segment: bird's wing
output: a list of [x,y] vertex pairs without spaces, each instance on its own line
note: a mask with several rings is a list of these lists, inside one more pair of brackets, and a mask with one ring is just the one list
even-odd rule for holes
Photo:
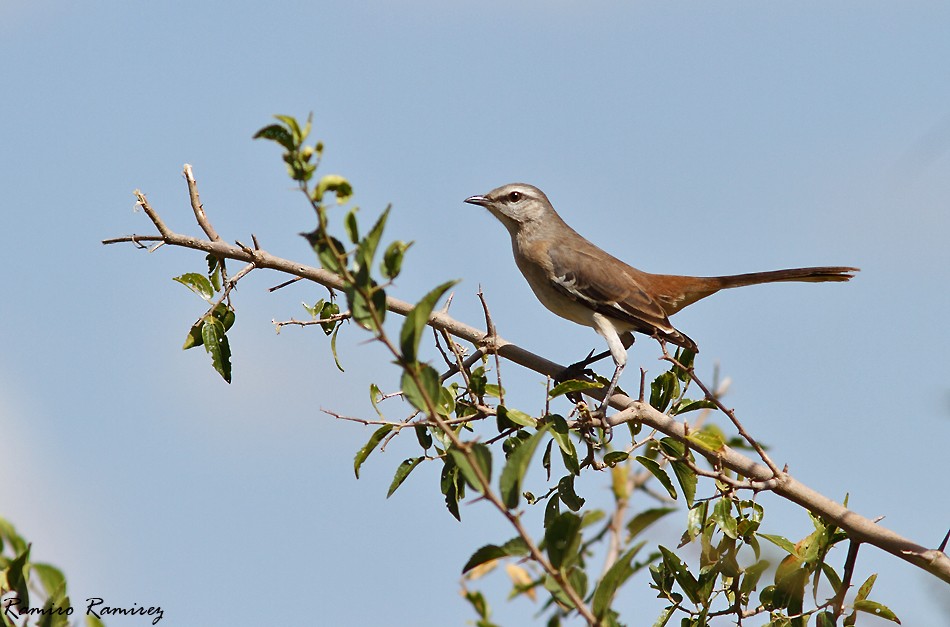
[[656,335],[673,343],[695,350],[695,343],[672,326],[662,305],[648,293],[637,279],[637,271],[593,246],[567,246],[560,244],[549,247],[548,253],[553,266],[554,286],[561,293],[608,317],[630,325],[636,331],[650,335]]

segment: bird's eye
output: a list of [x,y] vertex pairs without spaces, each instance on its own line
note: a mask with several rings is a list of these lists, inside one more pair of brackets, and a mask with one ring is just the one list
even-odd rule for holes
[[507,198],[511,202],[517,202],[521,200],[523,195],[520,191],[513,191],[508,194]]

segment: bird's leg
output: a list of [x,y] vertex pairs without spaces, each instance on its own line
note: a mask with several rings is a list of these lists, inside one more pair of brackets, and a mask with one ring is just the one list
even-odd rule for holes
[[625,366],[627,359],[626,349],[633,343],[633,335],[628,331],[620,332],[609,319],[599,313],[595,313],[592,317],[593,327],[607,341],[609,352],[615,364],[615,370],[610,382],[606,389],[600,406],[594,412],[602,421],[606,442],[612,437],[611,429],[606,417],[606,412],[611,397],[616,388],[621,374]]
[[621,363],[616,365],[615,371],[611,380],[606,390],[605,395],[600,405],[593,413],[601,419],[605,436],[605,442],[609,442],[612,437],[612,430],[607,420],[606,411],[611,397],[617,385],[621,374],[625,367],[625,363]]

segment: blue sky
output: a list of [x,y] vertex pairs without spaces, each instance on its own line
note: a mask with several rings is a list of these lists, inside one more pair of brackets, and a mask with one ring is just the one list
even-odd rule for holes
[[[193,163],[207,211],[225,239],[247,241],[252,231],[272,254],[313,262],[300,233],[312,216],[292,192],[275,147],[250,140],[275,112],[315,117],[315,135],[326,143],[325,170],[350,177],[365,221],[392,202],[389,237],[415,241],[394,294],[412,301],[443,280],[461,278],[451,312],[460,319],[481,326],[476,287],[483,286],[501,335],[565,364],[601,345],[592,332],[552,317],[536,303],[511,261],[507,234],[487,213],[460,201],[504,183],[523,180],[543,188],[566,220],[605,249],[646,271],[721,275],[803,265],[844,264],[863,268],[850,284],[762,286],[718,295],[679,314],[673,322],[701,344],[700,371],[718,367],[733,380],[729,400],[745,423],[801,481],[836,499],[849,493],[853,508],[917,542],[936,546],[950,522],[942,487],[950,422],[947,316],[950,280],[950,6],[936,2],[664,2],[400,2],[69,3],[0,1],[0,120],[0,223],[6,272],[0,332],[0,510],[34,542],[34,556],[64,567],[74,596],[165,607],[165,625],[284,623],[454,625],[474,617],[457,594],[459,568],[473,549],[511,534],[484,505],[466,506],[459,526],[436,498],[437,470],[420,468],[391,500],[383,498],[395,467],[413,448],[400,442],[371,458],[357,482],[350,464],[371,431],[327,417],[320,408],[369,417],[368,385],[396,388],[397,373],[379,365],[383,353],[351,328],[340,339],[346,376],[335,372],[323,333],[287,329],[276,337],[269,321],[303,315],[299,302],[321,298],[320,290],[300,285],[267,295],[278,276],[261,272],[241,282],[232,386],[224,385],[201,354],[179,350],[188,326],[202,311],[200,301],[169,277],[201,268],[202,256],[165,248],[153,254],[98,244],[104,237],[151,231],[130,193],[140,187],[173,229],[195,233],[180,167]],[[879,571],[874,597],[890,605],[908,625],[939,625],[950,612],[946,586],[876,549],[863,548],[859,576]],[[768,531],[799,538],[810,529],[806,516],[766,495]],[[514,405],[538,412],[544,381],[509,365],[505,372]],[[526,600],[505,604],[503,575],[486,581],[499,622],[518,625],[537,611]],[[661,606],[636,589],[623,601],[630,624],[651,624]],[[659,372],[655,346],[641,340],[631,352],[631,363]],[[602,500],[606,484],[591,476],[582,495]],[[678,522],[658,531],[658,541],[675,537]]]

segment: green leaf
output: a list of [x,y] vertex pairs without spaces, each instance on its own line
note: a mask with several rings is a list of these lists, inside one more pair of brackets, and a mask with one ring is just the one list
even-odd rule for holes
[[755,590],[762,575],[770,566],[769,561],[761,560],[751,565],[745,569],[740,585],[740,592],[744,595],[749,595]]
[[210,315],[221,321],[226,331],[232,327],[235,321],[236,317],[235,311],[229,306],[224,303],[218,303],[213,309]]
[[41,563],[33,563],[30,568],[31,574],[38,577],[47,596],[51,598],[61,587],[65,590],[65,578],[62,572],[57,568],[49,564]]
[[365,461],[377,446],[389,432],[393,429],[393,425],[385,425],[378,428],[371,436],[367,442],[357,453],[354,462],[354,469],[356,478],[358,479],[360,468]]
[[203,327],[208,321],[216,319],[220,321],[224,326],[225,331],[229,330],[233,325],[235,320],[235,312],[228,306],[223,303],[218,303],[209,314],[207,314],[194,323],[190,329],[182,348],[184,350],[204,345],[203,334]]
[[473,607],[481,619],[487,619],[490,613],[488,604],[481,592],[464,589],[464,597]]
[[211,355],[213,366],[226,382],[231,383],[231,353],[224,323],[216,318],[206,318],[202,328],[202,340],[207,352]]
[[672,605],[665,608],[654,623],[652,627],[665,627],[668,623],[670,619],[674,614],[677,608],[677,605]]
[[566,574],[568,581],[581,598],[587,596],[588,581],[586,572],[584,571],[582,567],[571,567]]
[[687,526],[682,537],[682,543],[687,543],[692,541],[699,537],[706,527],[707,516],[708,512],[708,501],[700,501],[689,507],[687,518]]
[[350,241],[354,244],[359,243],[359,234],[356,213],[359,209],[357,207],[353,207],[347,214],[344,219],[344,228]]
[[696,473],[683,461],[674,460],[670,462],[672,468],[683,491],[684,498],[688,507],[693,505],[698,479]]
[[400,348],[404,362],[410,364],[418,361],[418,348],[424,330],[431,314],[439,300],[458,281],[450,281],[442,284],[432,290],[418,302],[406,316],[400,335]]
[[386,295],[384,290],[373,284],[363,288],[348,287],[345,291],[349,308],[353,321],[364,329],[375,332],[380,332],[386,311]]
[[437,413],[442,416],[448,417],[455,411],[456,403],[456,394],[458,387],[458,383],[451,383],[451,389],[445,387],[441,387],[439,400],[437,404]]
[[318,203],[322,203],[325,195],[330,192],[335,193],[337,204],[343,204],[347,202],[353,194],[353,190],[351,184],[342,176],[333,174],[329,174],[322,177],[314,189],[312,195],[312,199]]
[[671,401],[679,395],[679,382],[676,376],[672,372],[668,371],[658,376],[651,384],[651,390],[650,405],[661,412],[665,412]]
[[30,608],[28,571],[29,565],[29,559],[31,547],[27,545],[24,551],[15,558],[7,563],[5,568],[0,572],[4,577],[6,581],[5,592],[8,590],[15,592],[18,598],[18,606],[23,609]]
[[692,431],[687,436],[687,440],[696,445],[702,449],[718,453],[724,449],[725,443],[721,435],[715,433],[704,429],[700,431]]
[[865,600],[867,598],[876,580],[877,574],[871,574],[868,578],[859,588],[856,594],[855,601]]
[[[560,607],[567,610],[571,610],[575,608],[574,603],[554,577],[550,574],[545,574],[543,581],[543,586],[551,595],[552,600]],[[581,569],[572,569],[568,572],[564,573],[567,577],[572,586],[582,597],[583,595],[579,588],[586,588],[586,576]]]
[[276,124],[272,124],[260,129],[253,137],[253,139],[265,139],[276,142],[288,151],[294,151],[295,147],[292,134],[283,126]]
[[803,604],[805,589],[809,574],[808,569],[797,567],[798,561],[791,557],[787,557],[778,567],[775,574],[775,586],[772,596],[772,603],[777,608],[786,608],[792,615],[800,612]]
[[526,544],[522,538],[517,537],[500,546],[491,544],[482,547],[475,551],[463,568],[462,573],[466,573],[476,567],[487,562],[505,557],[514,556],[523,556],[528,554],[529,550]]
[[206,256],[206,260],[208,267],[208,277],[215,293],[221,289],[222,273],[222,265],[217,257],[210,253]]
[[433,444],[433,438],[429,431],[427,426],[423,424],[419,424],[414,427],[417,439],[420,445],[424,450],[428,450]]
[[738,538],[737,527],[737,523],[732,514],[732,502],[729,498],[722,497],[717,500],[710,518],[716,522],[718,528],[728,537],[734,539]]
[[629,453],[622,451],[611,451],[604,456],[603,461],[608,467],[613,467],[625,461],[629,458]]
[[470,392],[480,399],[485,395],[486,391],[487,379],[483,365],[479,367],[472,371],[469,378],[469,388]]
[[490,487],[492,472],[492,458],[490,449],[486,445],[479,443],[470,443],[471,454],[489,485],[483,485],[471,463],[472,459],[461,450],[453,446],[447,451],[451,455],[463,476],[470,486],[480,492],[484,494],[486,487]]
[[295,145],[299,146],[303,140],[298,122],[294,117],[286,115],[274,115],[274,117],[284,124],[290,132]]
[[382,274],[388,279],[393,280],[399,275],[404,256],[408,249],[412,246],[413,242],[406,243],[398,240],[392,242],[385,250],[380,268]]
[[536,428],[538,423],[537,419],[517,409],[510,409],[500,404],[496,409],[497,412],[503,419],[508,420],[516,425],[527,427]]
[[196,321],[191,327],[184,343],[181,349],[186,350],[203,345],[202,328],[207,318],[203,316],[203,317]]
[[187,273],[172,279],[187,287],[192,291],[204,299],[210,301],[214,294],[214,290],[208,278],[199,273]]
[[581,509],[585,503],[585,499],[576,494],[574,486],[574,474],[569,474],[558,481],[557,492],[562,502],[570,509],[575,512]]
[[672,512],[677,511],[676,508],[652,508],[639,513],[626,525],[631,540],[648,527],[661,518]]
[[461,479],[459,470],[451,456],[443,458],[444,464],[440,479],[440,487],[445,499],[445,503],[448,510],[453,517],[460,521],[461,520],[458,505],[459,500],[464,497],[464,488],[465,482]]
[[592,601],[592,611],[597,618],[603,619],[609,610],[617,591],[636,570],[631,564],[632,560],[646,542],[640,542],[625,553],[607,570],[595,589]]
[[570,380],[557,384],[549,393],[549,398],[552,399],[565,394],[573,392],[577,392],[590,389],[598,389],[604,386],[600,382],[581,380]]
[[816,627],[836,627],[834,615],[831,611],[824,611],[816,615]]
[[872,601],[864,599],[855,601],[853,605],[855,610],[874,615],[880,618],[885,619],[900,624],[898,617],[885,605]]
[[784,537],[775,535],[761,533],[757,536],[764,538],[792,555],[797,555],[798,552],[794,543]]
[[341,327],[337,326],[334,330],[331,337],[331,348],[332,354],[334,358],[335,364],[340,372],[344,372],[338,356],[336,344],[339,331]]
[[317,255],[322,267],[328,271],[338,274],[342,273],[346,264],[346,249],[341,241],[331,236],[326,236],[318,230],[307,233],[302,233]]
[[302,302],[303,307],[311,317],[311,318],[315,320],[319,317],[325,303],[325,299],[319,299],[313,306],[309,306],[306,302]]
[[579,461],[575,447],[570,437],[570,430],[565,419],[561,416],[557,414],[550,414],[546,418],[552,426],[552,435],[561,450],[563,460],[566,468],[572,473],[576,475],[580,475]]
[[387,498],[389,498],[401,485],[412,471],[425,457],[416,457],[404,460],[397,469],[395,475],[387,493]]
[[[415,408],[428,414],[430,412],[428,400],[433,410],[437,409],[437,405],[441,394],[441,386],[439,380],[439,373],[427,364],[417,364],[410,369],[404,370],[401,381],[402,389],[405,397]],[[414,379],[413,375],[414,371],[416,375]]]
[[560,500],[557,494],[555,494],[548,498],[548,503],[545,508],[543,523],[544,528],[548,527],[560,513]]
[[839,576],[831,566],[823,562],[821,564],[821,570],[827,579],[832,588],[833,592],[837,595],[839,593],[842,583]]
[[716,409],[717,405],[712,401],[707,399],[693,400],[684,399],[682,403],[676,404],[671,412],[671,415],[678,415],[702,409]]
[[369,389],[370,395],[370,400],[374,410],[380,418],[384,417],[381,411],[378,406],[378,404],[382,399],[383,394],[378,386],[375,383],[371,384]]
[[659,547],[664,563],[673,575],[676,581],[684,592],[689,600],[694,603],[699,603],[699,598],[698,591],[699,587],[699,583],[693,576],[684,562],[672,551],[661,545]]
[[[552,439],[548,441],[542,456],[542,466],[545,471],[546,480],[550,481],[551,473],[551,453],[554,442],[554,440]],[[533,501],[529,500],[529,504],[533,504]]]
[[675,355],[675,359],[684,367],[682,368],[676,365],[671,368],[671,372],[681,381],[684,383],[688,383],[690,379],[688,369],[692,367],[695,359],[695,352],[685,349],[678,349]]
[[520,500],[522,483],[535,450],[549,427],[546,426],[539,430],[511,453],[501,473],[500,480],[500,488],[502,500],[508,509],[516,508]]
[[85,615],[85,621],[86,627],[105,627],[105,624],[101,620],[90,614]]
[[491,384],[489,383],[485,385],[485,395],[490,396],[496,398],[501,398],[502,393],[502,389],[496,384]]
[[386,223],[391,207],[387,205],[387,208],[383,211],[370,231],[360,242],[357,249],[356,260],[358,267],[368,270],[372,267],[374,257]]
[[677,493],[669,476],[659,465],[656,461],[643,456],[637,456],[635,459],[654,475],[668,492],[673,499],[677,499]]
[[[319,312],[319,318],[322,320],[326,320],[332,318],[340,313],[340,309],[338,304],[332,301],[322,303],[322,306]],[[340,321],[336,320],[330,320],[332,321],[322,323],[320,325],[326,335],[329,335],[339,328]]]
[[558,515],[545,530],[544,541],[549,559],[553,567],[557,569],[566,569],[577,560],[581,537],[580,532],[582,520],[579,516],[570,512],[565,512]]

